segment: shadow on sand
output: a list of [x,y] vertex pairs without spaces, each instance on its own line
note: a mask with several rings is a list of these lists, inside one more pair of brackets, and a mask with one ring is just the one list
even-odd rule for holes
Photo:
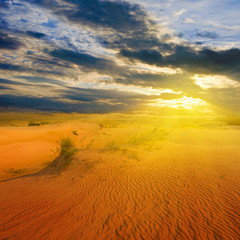
[[59,175],[68,168],[74,159],[74,156],[65,156],[61,154],[60,156],[59,156],[54,160],[47,166],[39,171],[38,172],[24,175],[10,178],[9,179],[1,180],[0,183],[3,182],[11,181],[11,180],[24,178],[29,177],[37,177],[45,175]]

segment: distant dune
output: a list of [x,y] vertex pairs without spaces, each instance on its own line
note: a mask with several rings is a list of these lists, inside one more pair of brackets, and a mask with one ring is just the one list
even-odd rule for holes
[[[222,128],[190,127],[153,126],[147,125],[141,127],[136,124],[109,126],[90,123],[74,123],[18,128],[1,128],[1,133],[10,136],[1,141],[1,169],[16,168],[27,168],[26,173],[3,173],[0,185],[0,239],[133,239],[160,239],[167,240],[180,239],[225,239],[240,240],[240,140],[239,135],[240,129],[231,127]],[[80,149],[74,156],[69,166],[61,172],[46,171],[45,174],[31,174],[43,168],[43,163],[55,159],[50,156],[51,150],[56,148],[56,139],[69,135]],[[79,135],[71,134],[74,129]]]

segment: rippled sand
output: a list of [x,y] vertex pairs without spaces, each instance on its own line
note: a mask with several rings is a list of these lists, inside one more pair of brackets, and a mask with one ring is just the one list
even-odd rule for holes
[[[131,128],[97,129],[95,134],[96,146],[90,149],[86,148],[77,153],[69,167],[64,172],[53,174],[37,174],[0,182],[0,239],[125,239],[161,239],[165,240],[180,239],[240,239],[240,129],[207,129],[185,128],[174,129],[167,131],[165,138],[160,139],[158,134],[158,141],[149,140],[139,144],[136,139],[126,142],[122,141],[122,134],[133,136]],[[112,143],[101,147],[102,142],[111,136],[111,140],[116,141],[117,147]],[[84,126],[81,131],[88,129]],[[91,130],[84,132],[91,134]]]

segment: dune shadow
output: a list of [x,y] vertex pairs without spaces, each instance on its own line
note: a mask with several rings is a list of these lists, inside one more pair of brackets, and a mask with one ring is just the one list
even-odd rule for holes
[[42,169],[35,173],[32,173],[20,176],[8,178],[8,179],[1,180],[0,183],[9,181],[17,179],[25,178],[30,177],[36,177],[46,175],[59,175],[69,167],[74,159],[74,157],[66,157],[61,155],[54,160],[48,165]]
[[36,173],[32,174],[32,176],[50,175],[58,175],[60,174],[68,168],[72,162],[74,158],[73,157],[67,158],[63,156],[59,156],[47,166]]

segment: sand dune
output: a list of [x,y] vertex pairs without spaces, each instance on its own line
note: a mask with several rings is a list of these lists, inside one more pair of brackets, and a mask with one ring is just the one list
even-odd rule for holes
[[[33,175],[0,183],[0,239],[161,239],[165,240],[178,239],[240,239],[240,177],[239,173],[240,167],[239,130],[206,130],[189,128],[187,129],[180,129],[168,134],[167,139],[159,141],[155,148],[151,148],[146,144],[140,147],[135,145],[128,145],[128,150],[119,148],[99,149],[100,142],[91,150],[86,149],[77,153],[68,168],[59,174],[53,174]],[[110,128],[105,134],[114,135],[115,130]],[[133,151],[137,151],[134,156]]]

